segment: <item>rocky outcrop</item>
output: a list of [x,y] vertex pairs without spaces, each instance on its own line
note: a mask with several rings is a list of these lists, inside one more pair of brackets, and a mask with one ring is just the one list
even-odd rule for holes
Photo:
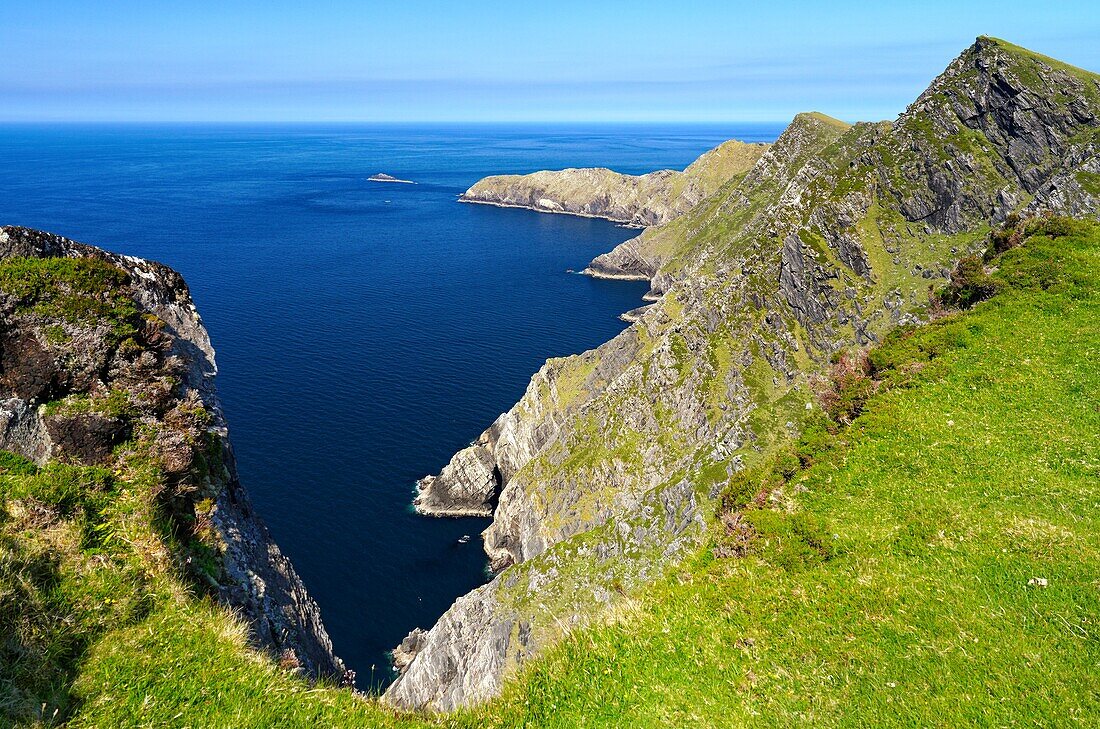
[[628,323],[633,323],[639,320],[643,314],[652,307],[652,304],[647,304],[625,312],[619,316],[619,319]]
[[744,174],[767,148],[765,144],[748,144],[733,139],[707,152],[682,172],[663,170],[639,176],[626,175],[603,168],[568,169],[557,171],[541,171],[526,175],[504,175],[487,177],[477,182],[460,197],[460,201],[531,209],[536,211],[604,218],[628,225],[647,226],[665,223],[682,214],[710,195],[731,178]]
[[80,262],[71,270],[59,265],[39,287],[26,287],[27,276],[0,275],[0,447],[42,463],[51,459],[82,463],[109,463],[116,447],[137,426],[156,435],[151,446],[165,475],[165,509],[196,522],[196,513],[213,528],[221,552],[217,572],[195,571],[194,576],[249,623],[256,642],[309,676],[343,676],[344,666],[334,654],[315,602],[251,505],[237,475],[226,424],[215,388],[216,365],[210,339],[181,276],[163,265],[82,245],[58,236],[18,227],[1,227],[0,260],[18,264],[19,258]]
[[[916,318],[934,286],[961,255],[984,246],[988,229],[1012,212],[1050,210],[1098,215],[1096,143],[1100,135],[1098,77],[996,40],[981,38],[957,59],[896,122],[848,125],[818,114],[801,114],[745,174],[734,177],[689,211],[593,262],[592,273],[649,278],[660,300],[619,336],[589,353],[550,362],[534,376],[522,400],[485,432],[479,445],[494,464],[501,488],[492,523],[484,534],[485,549],[498,573],[493,582],[461,600],[425,635],[386,698],[399,706],[447,709],[491,696],[522,661],[566,631],[613,605],[587,596],[613,594],[623,569],[638,577],[634,589],[676,562],[678,551],[667,554],[658,546],[675,530],[644,531],[660,520],[656,502],[682,484],[702,514],[733,472],[768,458],[815,409],[810,380],[836,350],[875,341],[889,327]],[[540,618],[548,609],[566,627],[539,633]],[[617,553],[604,539],[620,533]],[[566,593],[586,596],[572,601],[550,597]],[[593,564],[591,553],[617,555]]]
[[[648,496],[634,518],[588,534],[585,539],[540,561],[517,566],[491,582],[458,599],[431,631],[414,630],[394,652],[394,662],[401,675],[385,694],[385,700],[398,708],[448,711],[496,696],[511,670],[570,631],[598,619],[626,593],[654,579],[700,546],[707,528],[700,504],[690,484],[685,481]],[[614,585],[609,584],[608,575],[614,575]]]
[[415,182],[398,178],[386,173],[378,173],[366,178],[372,182],[393,183],[412,184],[416,184]]
[[491,516],[499,486],[499,479],[486,434],[478,442],[458,452],[437,476],[426,476],[418,482],[419,493],[413,502],[418,513],[437,516]]
[[601,255],[592,260],[582,273],[597,278],[617,280],[651,280],[657,273],[661,265],[661,261],[656,252],[649,250],[648,242],[652,239],[652,235],[644,234],[618,245],[611,251]]

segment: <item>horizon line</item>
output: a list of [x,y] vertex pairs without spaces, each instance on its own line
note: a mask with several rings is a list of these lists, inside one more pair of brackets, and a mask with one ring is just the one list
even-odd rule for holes
[[615,124],[619,125],[644,124],[718,125],[725,124],[789,124],[791,119],[735,119],[713,120],[639,119],[582,119],[550,120],[524,119],[513,120],[505,119],[413,119],[405,120],[383,119],[374,120],[366,119],[175,119],[10,119],[0,118],[0,125],[53,125],[76,124],[186,124],[203,125],[226,124],[281,124],[290,125],[313,124],[481,124],[489,125],[504,124],[538,124],[557,125],[580,124]]

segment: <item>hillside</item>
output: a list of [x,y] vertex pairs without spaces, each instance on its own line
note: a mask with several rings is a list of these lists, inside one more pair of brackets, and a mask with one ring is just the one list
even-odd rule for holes
[[0,229],[0,460],[0,718],[66,718],[76,703],[72,682],[88,650],[123,629],[178,610],[233,609],[257,645],[302,675],[340,677],[344,669],[320,620],[319,610],[257,516],[239,480],[214,384],[216,368],[209,338],[180,275],[159,264],[109,253],[48,234],[10,226]]
[[496,501],[492,524],[483,535],[487,554],[499,577],[459,600],[428,633],[413,636],[414,658],[386,696],[398,706],[451,708],[496,694],[515,668],[577,627],[599,619],[700,548],[720,484],[741,470],[755,468],[798,432],[811,410],[813,380],[837,350],[879,342],[889,328],[918,320],[931,287],[943,282],[957,259],[984,245],[991,227],[1012,214],[1054,210],[1095,216],[1100,204],[1089,182],[1100,167],[1095,147],[1100,122],[1097,76],[1053,62],[995,39],[981,38],[954,61],[896,121],[848,126],[818,114],[801,114],[743,177],[734,180],[670,225],[664,256],[650,277],[657,303],[614,340],[576,357],[551,360],[534,376],[523,398],[427,484],[435,514]]
[[[1087,355],[1100,350],[1100,226],[1054,220],[1022,227],[1021,246],[988,261],[993,280],[976,279],[994,298],[925,326],[896,329],[867,359],[845,358],[817,388],[833,417],[820,413],[790,449],[723,486],[703,547],[665,578],[588,629],[581,630],[519,675],[499,699],[473,710],[436,718],[400,716],[340,689],[315,689],[247,647],[246,626],[162,573],[153,609],[120,626],[109,621],[74,647],[89,646],[75,674],[73,726],[112,727],[189,724],[196,726],[445,726],[449,727],[679,725],[734,726],[757,723],[933,725],[1032,723],[1053,717],[1088,725],[1100,716],[1093,665],[1098,657],[1092,632],[1099,606],[1094,586],[1100,576],[1095,484],[1100,466],[1094,441],[1100,422],[1094,394],[1100,383]],[[37,540],[19,520],[28,498],[40,499],[47,471],[10,456],[4,458],[3,594],[28,587],[10,570]],[[69,600],[110,588],[122,598],[113,571],[63,569],[62,589],[26,602],[3,601],[3,615],[39,621]],[[94,510],[43,532],[55,545],[72,528],[101,532]],[[99,491],[86,479],[80,489],[82,510]],[[84,558],[71,546],[58,554],[65,568]],[[113,555],[138,557],[122,545]]]
[[525,175],[499,175],[480,179],[459,198],[464,202],[490,204],[506,207],[518,207],[551,213],[561,213],[604,218],[629,225],[646,226],[668,222],[711,195],[726,182],[747,172],[766,149],[766,144],[751,144],[730,140],[703,154],[683,171],[663,170],[637,176],[621,174],[605,168],[568,169],[557,171],[541,171]]
[[[1091,725],[1100,720],[1095,632],[1100,603],[1095,587],[1100,576],[1097,500],[1100,371],[1093,365],[1100,345],[1100,226],[1091,224],[1066,237],[1060,222],[989,264],[1001,292],[969,313],[949,315],[926,327],[897,329],[871,352],[867,369],[835,366],[833,379],[848,396],[829,400],[840,421],[859,411],[850,425],[825,418],[812,423],[796,447],[750,470],[724,487],[709,547],[658,585],[619,607],[612,622],[577,633],[506,688],[499,725],[576,726],[913,725],[926,726],[1062,724]],[[864,403],[870,381],[879,389]]]
[[[721,207],[733,192],[741,187],[742,179],[732,179],[716,188],[722,192],[710,196],[687,214],[675,218],[665,223],[648,228],[638,236],[617,246],[611,251],[595,258],[582,273],[599,278],[635,280],[652,280],[663,269],[675,267],[669,264],[681,255],[690,253],[695,240],[695,233],[705,220],[722,215]],[[820,148],[849,129],[849,124],[816,112],[798,114],[784,135],[789,138],[792,129],[815,139],[810,149]],[[655,298],[661,292],[654,290],[649,298]]]
[[[213,351],[181,278],[166,268],[19,228],[0,229],[0,382],[7,390],[0,470],[0,719],[31,726],[667,726],[1098,723],[1096,640],[1100,546],[1097,523],[1100,284],[1100,78],[996,39],[979,38],[896,121],[848,126],[819,114],[802,114],[752,166],[672,222],[635,239],[632,258],[652,284],[656,303],[622,334],[592,352],[546,362],[519,401],[422,488],[421,509],[438,515],[488,508],[494,516],[483,542],[496,576],[401,645],[402,673],[381,699],[331,687],[341,676],[316,608],[250,508],[239,481],[213,384]],[[610,273],[628,256],[614,252],[603,263]]]

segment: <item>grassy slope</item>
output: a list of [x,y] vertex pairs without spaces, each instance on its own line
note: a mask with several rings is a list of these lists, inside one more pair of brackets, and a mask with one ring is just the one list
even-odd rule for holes
[[[2,482],[7,519],[0,521],[0,606],[19,588],[95,627],[94,646],[74,645],[73,726],[446,726],[721,725],[790,723],[1001,724],[1100,719],[1100,650],[1093,635],[1100,610],[1100,541],[1098,471],[1100,315],[1095,292],[1100,281],[1100,229],[1053,241],[1037,236],[998,260],[1000,281],[1016,283],[975,310],[891,341],[874,356],[907,385],[881,391],[812,466],[788,475],[767,508],[748,507],[743,516],[757,534],[745,557],[716,559],[708,552],[607,627],[580,632],[529,668],[501,699],[475,711],[428,722],[394,715],[345,691],[310,688],[246,647],[243,630],[224,610],[196,596],[171,573],[146,522],[139,481],[117,483],[62,509],[65,518],[48,535],[63,579],[36,584],[14,557],[43,548],[23,509],[29,494],[61,504],[64,494],[34,481],[12,461]],[[142,598],[98,613],[93,600],[132,585]],[[118,538],[104,542],[95,525],[105,518]],[[938,355],[916,373],[906,362],[926,359],[928,350]],[[1047,589],[1027,586],[1033,576],[1050,580]]]
[[[757,545],[748,557],[701,560],[671,583],[657,588],[634,613],[618,624],[578,635],[531,668],[494,713],[501,726],[529,721],[546,726],[618,725],[861,724],[1001,724],[1100,720],[1100,649],[1094,636],[1100,611],[1100,533],[1098,472],[1100,315],[1095,293],[1100,280],[1100,235],[1095,228],[1085,237],[1034,240],[1004,257],[999,275],[1007,281],[1065,254],[1064,272],[1078,272],[1077,281],[1045,290],[1009,290],[964,316],[949,319],[889,345],[879,358],[908,360],[919,344],[944,352],[924,368],[910,386],[883,392],[842,436],[846,442],[791,479],[780,502],[792,513],[759,512]],[[777,518],[813,526],[801,529],[771,525]],[[1027,586],[1033,576],[1049,579],[1048,589]]]
[[1041,54],[999,38],[982,35],[982,39],[993,42],[1021,59],[1040,62],[1052,68],[1066,72],[1082,80],[1095,82],[1100,78],[1100,74],[1072,65],[1051,57]]
[[[774,180],[767,176],[744,183],[747,177],[753,177],[750,165],[737,170],[725,170],[724,182],[713,187],[714,192],[689,211],[665,224],[648,228],[637,237],[620,245],[632,249],[643,258],[656,263],[658,268],[666,272],[677,272],[696,258],[704,247],[737,237],[745,221],[741,217],[729,215],[730,200],[742,194],[753,200],[765,200],[781,191],[773,189]],[[817,111],[797,114],[783,136],[806,136],[816,141],[808,144],[801,154],[780,152],[791,174],[806,162],[809,155],[819,153],[833,143],[851,126]],[[784,147],[781,141],[770,147],[773,155]],[[742,207],[738,212],[749,213],[748,208]]]

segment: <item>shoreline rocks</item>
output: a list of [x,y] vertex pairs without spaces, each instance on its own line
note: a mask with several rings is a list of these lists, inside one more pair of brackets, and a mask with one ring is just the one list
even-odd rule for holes
[[418,494],[413,502],[416,510],[423,515],[445,517],[488,517],[492,515],[499,489],[499,475],[488,447],[488,436],[484,434],[476,443],[456,453],[438,476],[429,475],[417,482]]

